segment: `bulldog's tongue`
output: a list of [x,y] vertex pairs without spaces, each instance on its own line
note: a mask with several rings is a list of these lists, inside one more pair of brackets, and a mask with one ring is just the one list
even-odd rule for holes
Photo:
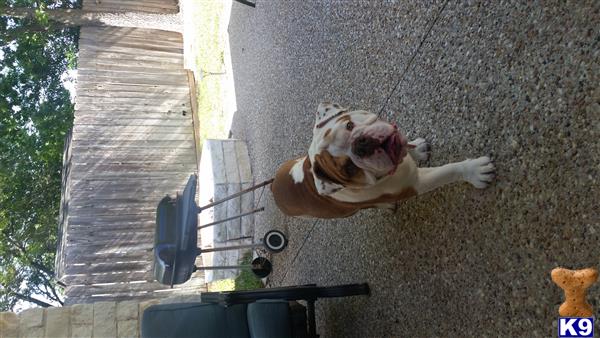
[[398,133],[394,133],[386,140],[383,146],[384,149],[387,154],[394,165],[397,165],[400,161],[401,148],[402,146],[399,137]]

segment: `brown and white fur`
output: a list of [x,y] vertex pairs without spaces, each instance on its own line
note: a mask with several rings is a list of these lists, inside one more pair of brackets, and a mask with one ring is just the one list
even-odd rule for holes
[[312,142],[307,156],[286,162],[280,168],[271,187],[276,204],[286,215],[325,218],[347,217],[364,208],[383,207],[388,208],[400,200],[430,191],[444,185],[460,181],[467,181],[477,188],[486,188],[495,178],[495,168],[490,158],[486,156],[429,168],[418,168],[415,161],[426,160],[429,156],[429,145],[421,137],[409,143],[395,125],[384,121],[371,112],[360,110],[351,111],[336,104],[328,103],[321,103],[317,110]]

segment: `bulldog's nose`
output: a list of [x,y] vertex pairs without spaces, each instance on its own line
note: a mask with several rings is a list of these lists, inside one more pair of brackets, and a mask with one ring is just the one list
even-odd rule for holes
[[352,145],[352,152],[360,157],[366,157],[372,155],[375,151],[380,145],[379,140],[371,137],[365,136],[361,136],[354,141]]

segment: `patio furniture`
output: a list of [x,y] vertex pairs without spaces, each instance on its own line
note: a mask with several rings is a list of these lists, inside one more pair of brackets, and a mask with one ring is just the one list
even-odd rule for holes
[[[141,330],[143,338],[165,337],[254,337],[258,338],[317,337],[315,321],[315,301],[321,298],[368,295],[370,291],[367,283],[324,287],[309,285],[261,289],[249,291],[211,292],[201,294],[201,302],[189,303],[159,304],[148,307],[143,313]],[[299,304],[298,300],[306,301],[306,306]]]

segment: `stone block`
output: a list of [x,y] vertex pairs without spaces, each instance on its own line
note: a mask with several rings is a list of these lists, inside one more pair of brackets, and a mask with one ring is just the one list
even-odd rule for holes
[[44,322],[44,318],[45,312],[43,308],[33,308],[22,311],[19,315],[20,326],[23,328],[28,328],[39,327],[43,326]]
[[18,317],[15,313],[11,312],[0,312],[0,338],[17,338],[19,333],[19,321]]
[[65,307],[55,307],[46,309],[46,316],[45,337],[69,337],[70,333],[69,331],[70,325],[70,309]]
[[205,144],[203,148],[203,151],[199,166],[198,178],[199,182],[199,205],[202,206],[208,204],[213,197],[214,193],[214,175],[213,170],[212,159],[209,153],[209,147]]
[[[253,236],[254,232],[254,214],[251,214],[240,219],[241,225],[241,237],[248,237]],[[254,209],[254,192],[248,192],[240,197],[241,205],[241,212],[248,212]],[[246,189],[252,186],[252,183],[242,183],[242,189]],[[263,192],[263,198],[265,197]],[[260,188],[259,193],[260,195]]]
[[117,335],[116,310],[116,302],[98,302],[93,305],[94,309],[93,336],[96,337],[114,337]]
[[[223,224],[219,224],[207,229],[213,229],[214,233],[213,237],[215,242],[223,242],[227,240],[227,228]],[[227,218],[228,211],[227,208],[227,203],[223,203],[215,206],[214,208],[214,221],[218,221]],[[214,200],[216,201],[226,197],[228,192],[227,185],[223,184],[215,185],[215,189]]]
[[[219,226],[225,226],[227,230],[227,240],[238,240],[241,236],[241,220],[238,218],[229,221]],[[226,202],[227,208],[227,217],[231,217],[239,215],[241,212],[240,208],[241,206],[240,198],[235,198]],[[237,183],[228,183],[227,186],[227,192],[228,196],[232,195],[241,191],[241,184]]]
[[245,141],[235,141],[235,148],[237,160],[237,164],[240,178],[240,182],[245,183],[252,183],[253,179],[251,171],[250,161],[247,147]]
[[139,337],[138,329],[139,325],[137,318],[132,320],[118,321],[117,324],[117,333],[118,331],[117,337],[120,338],[135,338]]
[[135,301],[124,301],[117,303],[117,320],[120,321],[136,319],[137,321],[138,316],[138,312],[139,302]]
[[238,168],[237,157],[235,146],[235,141],[228,140],[224,140],[222,145],[223,147],[224,163],[227,183],[231,184],[236,183],[240,183],[240,177]]
[[44,327],[20,327],[19,337],[34,338],[44,338],[44,336],[45,332]]
[[222,140],[207,140],[206,143],[205,150],[203,150],[202,159],[205,155],[210,156],[212,164],[212,169],[214,181],[214,184],[222,184],[227,182],[224,157],[223,153]]
[[83,324],[73,324],[71,330],[71,337],[74,338],[92,338],[92,332],[93,328],[91,324],[87,325]]
[[71,317],[71,324],[93,324],[93,315],[94,313],[93,304],[76,304],[71,306],[70,305]]

